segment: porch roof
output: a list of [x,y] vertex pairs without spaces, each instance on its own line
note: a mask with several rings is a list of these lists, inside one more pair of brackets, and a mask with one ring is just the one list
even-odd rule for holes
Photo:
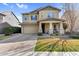
[[64,19],[54,18],[47,18],[45,19],[40,20],[37,22],[46,21],[60,21],[64,22],[65,20]]
[[37,24],[37,22],[22,22],[24,23],[20,23],[20,25],[24,25],[29,24],[27,25],[32,24]]

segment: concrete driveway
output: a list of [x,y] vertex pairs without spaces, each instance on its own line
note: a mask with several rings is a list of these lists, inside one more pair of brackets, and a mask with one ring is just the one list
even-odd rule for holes
[[37,36],[35,35],[31,35],[21,34],[17,34],[19,35],[14,35],[11,37],[5,40],[0,41],[0,56],[79,56],[79,53],[77,52],[38,52],[34,51],[34,47],[35,47],[37,40]]
[[30,52],[28,53],[33,52],[34,52],[34,48],[36,44],[37,39],[37,35],[32,35],[20,34],[16,35],[18,34],[14,35],[11,37],[5,40],[0,41],[0,55],[4,55],[2,56],[7,55],[13,55],[11,56],[16,55],[25,55],[23,54]]
[[10,42],[14,43],[12,42],[18,42],[31,40],[36,40],[37,39],[37,35],[33,34],[28,35],[24,34],[15,34],[13,35],[7,39],[1,40],[0,43],[12,43]]

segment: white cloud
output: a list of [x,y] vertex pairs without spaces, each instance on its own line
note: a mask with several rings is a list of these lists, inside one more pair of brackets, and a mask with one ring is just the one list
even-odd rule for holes
[[8,6],[8,3],[1,3],[4,5]]
[[18,6],[16,7],[23,8],[27,9],[28,7],[28,5],[22,4],[15,4]]

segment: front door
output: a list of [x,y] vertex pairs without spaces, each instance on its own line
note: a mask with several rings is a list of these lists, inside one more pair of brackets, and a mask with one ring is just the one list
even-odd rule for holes
[[42,24],[42,32],[45,33],[45,24]]
[[57,32],[56,25],[55,23],[54,26],[53,32],[56,33]]

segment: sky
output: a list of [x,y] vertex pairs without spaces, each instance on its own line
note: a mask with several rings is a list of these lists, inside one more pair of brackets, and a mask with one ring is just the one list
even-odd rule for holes
[[62,4],[60,3],[0,3],[0,12],[6,11],[10,11],[14,12],[14,13],[16,16],[20,21],[21,23],[22,21],[22,15],[20,14],[24,13],[27,13],[41,7],[46,7],[44,6],[50,5],[54,7],[56,7],[60,9],[62,9]]

